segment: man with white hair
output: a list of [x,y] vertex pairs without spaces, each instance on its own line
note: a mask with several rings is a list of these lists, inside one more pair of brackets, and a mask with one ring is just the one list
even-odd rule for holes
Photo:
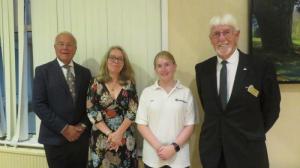
[[35,72],[35,76],[33,84],[33,106],[35,112],[41,120],[39,139],[39,143],[43,144],[49,168],[87,168],[88,149],[90,130],[91,125],[87,116],[86,109],[86,99],[88,86],[91,78],[91,74],[89,70],[73,61],[77,48],[77,43],[75,37],[69,32],[64,31],[58,34],[55,39],[54,47],[56,55],[55,59],[45,64],[36,67]]
[[240,32],[235,18],[229,14],[213,17],[210,22],[210,33],[209,37],[212,45],[215,50],[217,55],[196,65],[196,79],[199,96],[205,113],[204,123],[203,123],[200,137],[199,148],[201,161],[204,168],[268,168],[269,165],[265,140],[265,135],[278,118],[280,109],[280,93],[275,71],[272,64],[261,58],[246,54],[242,52],[237,48]]

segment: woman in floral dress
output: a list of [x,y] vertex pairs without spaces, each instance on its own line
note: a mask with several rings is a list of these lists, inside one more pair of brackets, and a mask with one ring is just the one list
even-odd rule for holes
[[135,117],[138,104],[138,100],[134,81],[134,73],[124,50],[120,46],[115,46],[110,48],[105,57],[100,68],[100,75],[92,80],[88,90],[87,103],[87,110],[88,116],[93,126],[91,131],[90,156],[88,167],[93,168],[134,168],[138,167],[137,160],[135,139],[134,134],[135,130],[133,124]]

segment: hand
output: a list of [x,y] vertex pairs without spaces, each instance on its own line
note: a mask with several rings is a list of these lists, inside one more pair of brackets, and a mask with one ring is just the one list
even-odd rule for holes
[[117,152],[119,148],[120,145],[118,145],[112,142],[110,142],[109,145],[108,149],[111,150],[115,150]]
[[120,145],[121,147],[122,143],[123,134],[118,131],[117,131],[110,133],[108,136],[108,138],[107,142],[112,145],[110,145],[111,148],[116,150],[116,152],[119,147]]
[[173,145],[167,145],[160,147],[160,149],[158,149],[157,153],[160,158],[160,159],[165,160],[167,160],[171,158],[176,152]]
[[77,130],[78,131],[79,131],[81,135],[85,130],[86,128],[87,127],[83,125],[85,124],[79,123],[75,126]]
[[62,133],[65,138],[70,142],[76,141],[80,136],[82,132],[82,129],[77,126],[69,125],[67,125],[65,129]]

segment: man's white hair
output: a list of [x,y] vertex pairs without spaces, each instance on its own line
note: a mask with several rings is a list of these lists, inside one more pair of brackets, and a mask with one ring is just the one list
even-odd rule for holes
[[55,45],[58,39],[58,37],[60,37],[62,35],[66,35],[70,36],[73,40],[75,46],[77,47],[77,41],[74,35],[70,32],[66,31],[64,31],[60,32],[60,33],[56,35],[55,40]]
[[210,27],[210,29],[215,26],[222,25],[227,25],[231,26],[237,31],[239,31],[239,28],[236,20],[235,17],[230,14],[225,14],[222,16],[216,16],[212,17],[209,23]]

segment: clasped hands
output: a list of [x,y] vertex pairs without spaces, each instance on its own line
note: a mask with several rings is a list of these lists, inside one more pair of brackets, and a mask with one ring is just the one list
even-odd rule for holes
[[167,160],[171,158],[176,152],[173,145],[169,144],[167,145],[162,145],[156,149],[156,152],[160,159],[165,160]]
[[106,147],[110,150],[115,150],[117,152],[119,148],[122,144],[122,142],[123,134],[118,131],[114,131],[116,132],[113,132],[109,134],[108,133],[107,144],[109,145]]
[[81,124],[76,124],[78,125],[67,125],[65,129],[64,129],[62,133],[63,135],[69,142],[73,142],[77,140],[81,135],[84,131],[85,130],[85,126],[84,128]]

